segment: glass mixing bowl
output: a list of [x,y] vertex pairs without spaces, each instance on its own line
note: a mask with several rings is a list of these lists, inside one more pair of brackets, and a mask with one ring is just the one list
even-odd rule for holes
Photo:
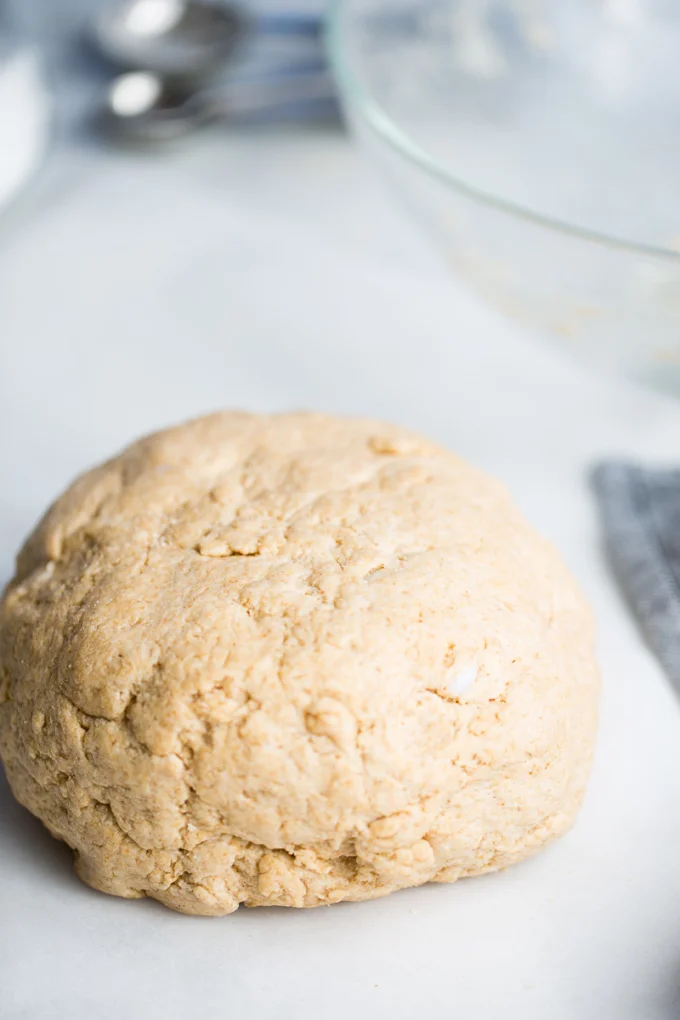
[[679,0],[336,0],[328,26],[330,51],[348,121],[441,240],[451,264],[508,314],[564,340],[574,351],[606,368],[680,392],[680,8]]

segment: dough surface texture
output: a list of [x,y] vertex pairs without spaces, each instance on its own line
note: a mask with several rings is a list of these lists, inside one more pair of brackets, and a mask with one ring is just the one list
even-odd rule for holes
[[571,826],[583,794],[593,751],[599,683],[594,661],[592,616],[557,553],[526,523],[503,488],[447,451],[402,429],[376,422],[303,414],[262,416],[220,413],[142,439],[114,459],[82,476],[52,506],[22,549],[0,611],[0,751],[15,797],[74,849],[77,872],[92,887],[123,897],[150,896],[181,912],[220,915],[245,904],[305,907],[374,897],[430,881],[446,882],[504,867],[534,852]]

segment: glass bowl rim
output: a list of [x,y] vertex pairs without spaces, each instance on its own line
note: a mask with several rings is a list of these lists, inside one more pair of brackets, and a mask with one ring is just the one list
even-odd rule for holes
[[377,98],[364,86],[355,70],[345,39],[344,20],[348,6],[348,0],[330,0],[327,11],[325,31],[325,44],[333,75],[345,106],[357,111],[363,122],[405,160],[424,172],[428,176],[471,201],[495,210],[512,218],[570,237],[637,255],[673,262],[680,262],[680,252],[668,248],[632,241],[572,224],[536,211],[480,189],[459,177],[406,134],[384,109]]

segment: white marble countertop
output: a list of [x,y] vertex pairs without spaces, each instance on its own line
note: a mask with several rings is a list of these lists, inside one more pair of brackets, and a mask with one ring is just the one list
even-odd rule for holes
[[0,240],[0,575],[8,577],[15,548],[49,499],[76,473],[141,432],[215,408],[233,405],[263,410],[302,407],[383,416],[422,430],[504,478],[531,519],[558,544],[596,606],[605,686],[598,756],[586,804],[575,830],[554,849],[506,873],[448,887],[433,886],[372,903],[300,913],[244,910],[221,920],[185,919],[151,903],[114,900],[85,889],[72,876],[68,855],[0,790],[0,1012],[8,1020],[216,1017],[246,1016],[258,1020],[356,1017],[494,1020],[670,1020],[680,1009],[680,867],[680,705],[639,636],[603,564],[585,472],[594,458],[613,453],[669,462],[680,457],[680,403],[587,375],[550,347],[526,336],[464,291],[346,138],[330,131],[217,132],[164,157],[108,153],[74,137],[62,145],[38,186],[4,219]]

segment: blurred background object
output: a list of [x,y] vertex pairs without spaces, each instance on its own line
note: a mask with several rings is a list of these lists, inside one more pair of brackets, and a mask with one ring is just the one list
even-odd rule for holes
[[[151,143],[176,139],[216,120],[299,118],[337,113],[334,86],[325,68],[322,40],[322,15],[290,13],[257,17],[234,5],[203,0],[112,0],[93,18],[89,34],[98,52],[111,62],[133,70],[114,78],[107,91],[99,122],[110,136],[119,140]],[[261,54],[256,51],[262,38],[278,40],[278,52]]]
[[680,61],[680,5],[670,0],[404,0],[336,0],[332,16],[331,49],[347,112],[359,138],[395,181],[405,201],[418,210],[442,243],[452,266],[501,309],[520,322],[562,339],[572,351],[601,367],[680,392]]
[[317,12],[296,9],[255,13],[251,4],[247,7],[221,0],[109,0],[104,7],[93,15],[88,34],[95,47],[115,64],[130,69],[144,68],[160,75],[186,79],[201,79],[218,70],[234,52],[256,39],[261,50],[263,41],[270,58],[276,54],[289,61],[294,54],[307,58],[323,46],[323,18],[321,9]]
[[38,54],[23,35],[17,19],[7,0],[0,0],[0,208],[15,194],[34,172],[44,152],[48,133],[49,107],[47,96],[42,80]]
[[230,122],[256,117],[272,119],[282,115],[303,117],[331,104],[334,111],[335,88],[329,75],[322,72],[271,75],[265,79],[237,83],[231,82],[227,87],[198,89],[168,80],[148,71],[136,71],[118,76],[110,85],[102,112],[101,122],[108,135],[123,141],[150,143],[175,140],[219,120]]
[[89,33],[97,48],[114,62],[129,68],[143,68],[161,75],[188,78],[202,78],[218,68],[232,53],[251,26],[247,17],[241,9],[230,4],[207,3],[202,0],[114,0],[93,17]]

